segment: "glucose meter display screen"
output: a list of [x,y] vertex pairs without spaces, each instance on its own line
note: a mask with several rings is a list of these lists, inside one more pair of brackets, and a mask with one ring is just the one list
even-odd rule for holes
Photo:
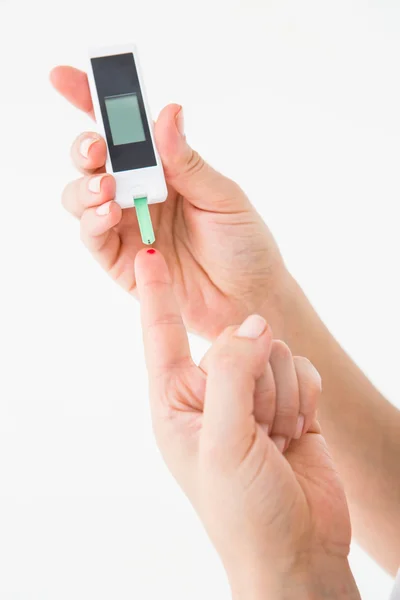
[[95,84],[96,88],[113,172],[120,172],[157,166],[157,162],[143,96],[134,56],[132,52],[102,56],[91,59]]
[[120,145],[132,143],[144,142],[146,138],[141,117],[137,94],[124,94],[116,96],[106,97],[105,102],[113,141],[114,145]]

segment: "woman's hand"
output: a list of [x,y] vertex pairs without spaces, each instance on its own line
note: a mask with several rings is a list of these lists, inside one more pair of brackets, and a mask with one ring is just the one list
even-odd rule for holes
[[307,360],[293,356],[283,343],[272,340],[272,331],[261,316],[250,316],[240,326],[229,327],[217,339],[198,367],[191,359],[187,335],[174,294],[166,263],[158,251],[139,251],[135,264],[136,278],[141,308],[146,357],[149,374],[152,413],[156,438],[167,464],[197,510],[225,566],[235,598],[249,600],[261,598],[357,598],[357,592],[347,562],[350,540],[350,525],[344,492],[315,419],[316,403],[321,389],[319,375]]
[[[157,246],[164,253],[171,272],[175,294],[185,321],[189,328],[212,340],[230,323],[238,323],[254,311],[267,317],[277,337],[284,339],[295,353],[307,356],[316,365],[324,380],[324,396],[321,404],[320,419],[345,485],[352,511],[353,526],[358,539],[383,566],[395,574],[399,563],[399,537],[392,534],[399,520],[398,463],[399,418],[395,408],[382,397],[333,339],[300,289],[286,271],[272,236],[239,187],[209,167],[187,144],[182,134],[182,113],[179,106],[172,105],[163,110],[155,126],[155,133],[169,186],[169,198],[165,203],[150,207],[157,234]],[[81,221],[81,236],[95,257],[118,283],[132,293],[136,290],[133,263],[141,243],[134,209],[122,211],[113,200],[115,189],[114,177],[104,174],[106,147],[97,134],[86,133],[73,146],[73,161],[84,174],[81,179],[68,185],[63,196],[64,206]],[[93,109],[86,74],[70,67],[59,67],[52,72],[52,83],[70,102],[93,117]],[[371,490],[373,502],[364,494],[366,489]]]
[[[166,203],[150,206],[156,235],[156,245],[165,255],[172,277],[177,298],[186,322],[190,329],[210,339],[215,338],[228,324],[239,321],[251,312],[266,314],[278,335],[281,320],[280,309],[282,292],[287,289],[289,279],[276,245],[269,231],[239,186],[214,170],[189,146],[184,135],[182,109],[177,105],[169,105],[161,113],[155,126],[155,138],[162,160],[169,189],[169,195]],[[133,265],[134,259],[142,245],[134,208],[122,210],[114,201],[115,183],[113,176],[105,174],[106,146],[98,134],[89,132],[80,135],[72,147],[72,157],[77,168],[83,173],[83,177],[67,185],[63,195],[63,203],[66,209],[80,219],[82,239],[94,256],[111,276],[129,292],[134,292],[136,287]],[[70,67],[58,67],[52,71],[51,80],[56,89],[75,105],[93,117],[93,109],[86,74]]]

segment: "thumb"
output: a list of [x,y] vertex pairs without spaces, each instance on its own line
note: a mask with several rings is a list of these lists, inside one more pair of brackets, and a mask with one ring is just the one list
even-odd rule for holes
[[254,440],[255,423],[254,412],[254,394],[257,381],[265,371],[265,367],[268,362],[272,343],[272,331],[263,318],[257,315],[252,315],[238,328],[229,328],[218,338],[209,352],[207,360],[207,378],[203,420],[203,443],[213,450],[219,449],[230,456],[233,452],[245,455]]
[[155,141],[161,158],[168,183],[180,194],[186,198],[189,202],[198,208],[214,212],[224,213],[244,211],[250,207],[249,199],[237,184],[214,169],[204,161],[198,153],[190,147],[184,134],[184,127],[183,108],[176,104],[170,104],[162,110],[155,125]]

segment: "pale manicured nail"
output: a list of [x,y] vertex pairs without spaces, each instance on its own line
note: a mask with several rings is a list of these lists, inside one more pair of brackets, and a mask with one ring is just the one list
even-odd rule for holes
[[299,415],[297,422],[295,436],[294,434],[294,439],[298,439],[301,437],[303,430],[304,426],[304,422],[305,420],[303,415]]
[[266,328],[267,324],[264,318],[258,315],[252,315],[247,318],[237,330],[235,334],[236,337],[252,339],[257,339],[262,335]]
[[101,189],[101,182],[104,176],[105,175],[99,175],[89,179],[88,185],[88,189],[93,193],[99,193]]
[[112,201],[109,201],[97,207],[96,211],[97,215],[102,216],[108,215],[110,212]]
[[175,118],[176,120],[176,124],[178,131],[182,137],[183,136],[185,135],[184,130],[185,129],[184,120],[183,108],[181,107],[180,111],[177,114]]
[[280,453],[283,453],[284,450],[286,445],[286,438],[282,436],[271,436],[271,440],[274,442],[278,449]]
[[81,142],[80,147],[80,152],[84,158],[88,158],[89,154],[89,150],[92,145],[98,141],[98,139],[96,138],[86,138]]

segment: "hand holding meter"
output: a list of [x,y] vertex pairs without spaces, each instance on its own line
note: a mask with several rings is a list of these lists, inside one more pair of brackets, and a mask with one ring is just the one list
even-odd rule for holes
[[90,50],[90,63],[88,72],[89,84],[97,123],[106,140],[108,150],[106,166],[107,172],[114,175],[116,182],[116,194],[115,201],[123,208],[136,207],[137,215],[143,242],[147,244],[153,243],[155,239],[147,204],[163,202],[167,197],[167,189],[161,161],[154,142],[153,125],[141,75],[136,48],[130,45]]

